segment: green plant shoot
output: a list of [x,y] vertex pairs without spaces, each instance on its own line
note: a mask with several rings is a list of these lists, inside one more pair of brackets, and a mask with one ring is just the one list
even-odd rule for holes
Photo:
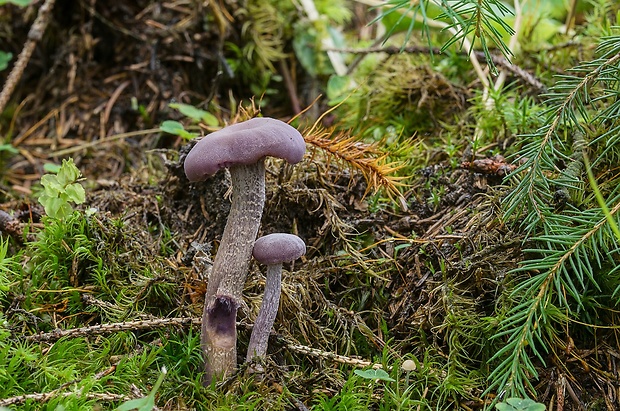
[[125,402],[119,406],[116,410],[119,411],[129,411],[135,409],[139,411],[150,411],[154,408],[155,404],[155,395],[160,386],[164,379],[167,373],[167,369],[162,366],[161,373],[149,394],[145,397],[131,400]]
[[617,238],[620,242],[620,230],[614,218],[606,204],[605,200],[598,187],[596,180],[592,171],[588,157],[585,154],[583,158],[587,174],[588,180],[595,195],[595,197],[600,207],[605,216],[610,227]]
[[209,126],[213,127],[217,127],[219,123],[218,119],[212,114],[206,111],[191,105],[179,103],[170,103],[169,107],[177,110],[183,115],[189,118],[195,122],[203,122]]
[[162,122],[160,126],[160,131],[179,136],[187,140],[190,140],[198,136],[198,134],[186,131],[184,127],[180,122],[172,120],[167,120]]
[[394,382],[395,380],[391,378],[387,372],[381,369],[369,369],[367,370],[355,370],[354,373],[359,376],[365,379],[376,380],[380,380],[390,382]]
[[25,7],[32,3],[32,0],[0,0],[0,6],[7,4],[13,4],[21,7]]
[[503,402],[496,404],[495,407],[498,411],[545,411],[546,408],[545,405],[534,401],[530,399],[512,398],[508,398]]
[[43,175],[41,180],[44,190],[38,199],[39,203],[44,207],[46,213],[49,217],[61,219],[65,218],[72,214],[73,209],[70,203],[81,204],[85,201],[85,193],[84,189],[77,181],[81,174],[71,158],[63,161],[61,166],[57,173]]
[[9,63],[12,58],[12,53],[11,53],[0,51],[0,71],[4,70],[7,68]]

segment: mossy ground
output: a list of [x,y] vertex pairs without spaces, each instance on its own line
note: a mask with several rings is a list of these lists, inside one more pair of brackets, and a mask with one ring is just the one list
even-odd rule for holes
[[[201,313],[205,278],[227,218],[229,181],[224,171],[197,185],[187,182],[181,164],[190,143],[156,129],[161,120],[183,119],[166,105],[173,100],[202,105],[222,121],[235,117],[239,102],[250,107],[249,99],[262,87],[261,111],[264,115],[289,116],[295,101],[311,104],[318,85],[326,83],[326,72],[309,76],[299,67],[290,68],[290,45],[259,44],[273,52],[262,54],[261,76],[245,61],[242,80],[225,76],[230,64],[251,52],[241,50],[249,20],[242,7],[144,1],[110,3],[57,1],[49,28],[0,122],[1,135],[20,152],[0,152],[3,167],[0,209],[15,217],[10,226],[3,225],[0,279],[0,347],[0,403],[15,409],[112,409],[128,399],[147,395],[164,366],[169,371],[155,398],[161,410],[295,409],[304,410],[481,409],[493,400],[495,394],[484,394],[493,354],[503,346],[502,338],[491,339],[510,306],[507,293],[524,278],[510,273],[525,257],[524,234],[502,220],[501,205],[507,190],[501,173],[463,165],[485,158],[509,165],[496,155],[516,152],[516,136],[540,124],[538,98],[521,92],[522,83],[497,99],[485,122],[473,124],[482,106],[467,58],[456,53],[439,60],[405,55],[380,57],[381,65],[361,64],[371,77],[323,120],[360,138],[361,155],[376,156],[375,149],[388,153],[385,162],[400,166],[394,173],[404,178],[399,197],[369,188],[368,170],[312,143],[304,160],[294,167],[268,160],[267,199],[260,233],[293,232],[308,243],[308,255],[286,268],[280,309],[272,338],[264,377],[247,376],[243,365],[231,379],[203,388],[197,319]],[[539,401],[552,405],[568,385],[574,396],[563,409],[605,409],[618,403],[609,393],[618,388],[617,363],[618,344],[612,331],[591,329],[578,334],[566,333],[537,367],[541,376],[535,383]],[[47,219],[35,196],[46,164],[71,156],[83,174],[88,199],[69,219]],[[261,267],[253,263],[246,285],[245,304],[239,311],[239,353],[243,357],[265,284]],[[2,47],[18,54],[33,17],[16,7],[1,6]],[[394,381],[367,380],[353,372],[375,364],[384,368]],[[299,96],[286,98],[285,73],[298,75]],[[569,66],[580,57],[568,44],[560,64]],[[482,143],[472,141],[476,125],[487,131]],[[406,358],[416,362],[416,370],[406,372],[399,367]],[[327,111],[322,99],[310,110]],[[275,69],[270,59],[285,61]],[[281,13],[295,14],[288,6]]]

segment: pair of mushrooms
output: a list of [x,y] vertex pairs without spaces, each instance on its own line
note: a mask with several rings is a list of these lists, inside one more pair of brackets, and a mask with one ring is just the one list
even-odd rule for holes
[[205,384],[216,378],[223,378],[233,372],[236,366],[236,313],[242,302],[242,292],[252,256],[259,262],[268,265],[264,298],[252,332],[247,355],[247,361],[266,355],[268,338],[278,310],[280,292],[282,263],[295,260],[305,253],[305,244],[299,237],[289,234],[271,234],[256,240],[265,200],[265,157],[270,156],[283,159],[292,164],[302,161],[305,151],[305,141],[297,130],[284,122],[270,118],[256,118],[232,125],[210,134],[198,142],[187,155],[184,165],[186,175],[191,182],[201,181],[223,168],[229,168],[232,184],[231,208],[208,283],[202,320],[201,343],[205,364]]

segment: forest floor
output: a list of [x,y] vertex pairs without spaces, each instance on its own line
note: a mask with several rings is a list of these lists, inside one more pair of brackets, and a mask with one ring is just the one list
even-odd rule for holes
[[[2,173],[0,210],[15,218],[1,230],[12,237],[7,254],[20,255],[21,276],[3,296],[0,312],[7,328],[32,356],[20,363],[32,380],[7,382],[0,404],[27,409],[105,409],[148,393],[163,366],[170,370],[156,400],[159,409],[247,409],[230,404],[245,403],[248,409],[342,409],[354,397],[361,409],[432,409],[480,409],[493,400],[493,393],[483,393],[487,353],[477,352],[493,334],[494,318],[508,273],[524,259],[525,236],[501,220],[501,202],[507,191],[502,179],[513,166],[500,155],[510,146],[512,135],[478,151],[483,154],[474,162],[469,151],[429,145],[396,195],[388,196],[368,178],[368,172],[327,149],[328,143],[308,139],[307,157],[294,167],[268,160],[267,197],[260,233],[293,232],[305,240],[309,253],[286,270],[281,305],[270,345],[267,373],[260,382],[239,373],[212,390],[200,388],[201,358],[197,343],[205,274],[226,222],[230,184],[224,171],[200,184],[187,182],[181,163],[191,144],[181,137],[161,132],[158,125],[164,120],[186,120],[168,103],[181,102],[216,112],[220,126],[235,118],[239,104],[249,107],[253,97],[262,115],[289,120],[298,108],[313,105],[314,93],[297,68],[279,67],[280,75],[298,81],[293,89],[284,86],[263,101],[241,82],[223,76],[224,37],[216,20],[201,17],[214,13],[214,7],[186,2],[101,2],[56,0],[45,35],[41,38],[0,120],[0,133],[13,149],[1,149]],[[610,404],[609,387],[617,387],[614,342],[572,350],[567,339],[564,352],[546,353],[546,364],[535,362],[540,377],[533,382],[540,402],[579,410],[582,404]],[[71,157],[81,172],[87,198],[73,217],[61,223],[46,222],[44,209],[36,200],[47,165]],[[37,7],[0,6],[0,49],[18,55],[26,41]],[[252,264],[245,290],[245,305],[239,310],[239,352],[242,356],[261,300],[264,277],[258,264]],[[388,371],[397,386],[380,383],[352,373],[375,365]],[[320,99],[299,123],[301,131],[330,108]],[[443,104],[467,105],[468,91],[455,85],[452,96],[440,96]],[[417,368],[410,377],[419,383],[407,391],[410,375],[398,367],[407,359],[414,359]],[[323,128],[339,121],[337,111],[318,120]],[[375,147],[359,141],[361,154],[376,159]],[[243,31],[233,19],[226,30],[236,33]],[[11,67],[0,73],[0,85],[5,82]],[[202,124],[201,135],[218,127]]]

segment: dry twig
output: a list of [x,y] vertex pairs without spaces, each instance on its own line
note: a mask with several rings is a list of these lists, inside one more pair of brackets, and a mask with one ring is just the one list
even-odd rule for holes
[[373,363],[367,360],[356,358],[340,355],[330,352],[317,349],[302,345],[286,342],[285,347],[289,350],[297,353],[321,358],[344,364],[351,365],[360,368],[372,367],[374,369],[382,369],[383,367],[381,364]]
[[72,395],[77,395],[82,396],[88,399],[92,399],[100,401],[112,402],[132,400],[132,398],[124,395],[108,393],[90,393],[83,395],[78,392],[67,392],[59,393],[58,389],[45,393],[34,393],[21,395],[0,400],[0,406],[7,406],[21,404],[29,400],[33,400],[42,403],[47,401],[53,397],[56,396],[68,397]]
[[[83,396],[79,389],[77,392],[60,392],[79,381],[80,380],[73,380],[63,384],[59,387],[51,391],[44,393],[40,393],[24,394],[0,400],[0,406],[5,406],[19,404],[26,402],[28,400],[33,400],[42,403],[46,402],[55,396],[65,396],[76,395]],[[113,402],[131,399],[128,397],[123,395],[106,393],[90,393],[85,395],[86,398]],[[95,375],[95,379],[99,379],[114,372],[117,366],[113,366]]]
[[184,318],[166,318],[106,324],[70,329],[57,329],[51,332],[34,334],[25,337],[26,341],[37,342],[52,342],[64,337],[72,337],[70,338],[84,337],[108,334],[123,331],[129,331],[161,328],[170,327],[182,327],[190,325],[194,325],[198,326],[202,323],[200,318],[182,317]]
[[0,94],[0,113],[2,113],[8,102],[12,93],[22,76],[24,71],[37,44],[42,38],[48,23],[55,0],[46,0],[43,5],[39,8],[37,17],[32,25],[28,34],[28,38],[13,68],[10,73]]
[[[104,324],[65,330],[58,329],[52,332],[36,334],[24,337],[27,341],[34,342],[52,342],[64,337],[76,338],[81,337],[100,335],[123,331],[129,331],[173,327],[201,326],[201,318],[183,317],[178,318],[164,318],[140,321],[131,321],[119,323]],[[371,367],[375,369],[382,368],[382,365],[373,363],[367,360],[340,355],[330,352],[317,349],[302,345],[296,344],[283,340],[283,345],[289,350],[301,354],[327,359],[336,362],[355,366],[360,368]]]
[[[345,53],[361,54],[380,53],[393,54],[408,53],[441,54],[440,48],[432,48],[420,46],[410,46],[402,48],[393,46],[383,47],[378,46],[361,49],[353,48],[339,48],[333,50]],[[533,75],[522,68],[512,63],[502,56],[495,55],[491,55],[492,62],[497,66],[509,72],[515,77],[520,79],[535,89],[540,93],[546,93],[547,87]],[[486,61],[486,57],[482,51],[475,51],[474,53],[481,61]],[[465,51],[459,54],[466,54]]]

